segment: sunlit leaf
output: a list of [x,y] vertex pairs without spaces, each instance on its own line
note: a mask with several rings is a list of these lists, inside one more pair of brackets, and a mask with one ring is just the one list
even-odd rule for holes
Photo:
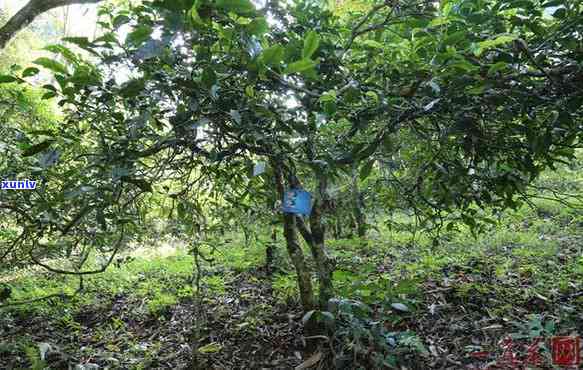
[[494,47],[508,43],[517,39],[517,35],[504,34],[506,35],[501,35],[493,39],[484,41],[477,43],[477,48],[473,51],[476,56],[480,56],[483,52]]
[[314,53],[318,48],[320,40],[318,34],[314,31],[309,31],[304,40],[304,46],[302,52],[302,57],[303,59],[307,59],[311,58]]
[[229,11],[241,15],[246,16],[253,15],[256,10],[252,2],[248,0],[217,0],[216,3],[217,8],[224,9],[222,10]]
[[263,62],[267,65],[272,66],[276,66],[280,64],[284,57],[285,50],[283,46],[279,45],[274,45],[270,47],[265,49],[264,49],[261,55]]
[[130,33],[129,33],[127,37],[126,42],[132,45],[137,46],[141,45],[144,42],[149,39],[153,31],[151,27],[146,25],[141,25],[136,28]]
[[218,343],[213,342],[213,343],[208,344],[199,348],[198,349],[199,352],[204,354],[215,353],[219,352],[222,348],[222,347],[223,346]]
[[41,71],[37,68],[33,67],[29,67],[22,72],[22,77],[24,78],[26,77],[30,77],[38,74]]
[[284,74],[288,74],[307,71],[308,70],[316,66],[316,62],[312,60],[306,59],[289,64],[284,70]]
[[68,71],[66,67],[61,63],[55,60],[49,58],[43,57],[41,57],[37,59],[32,63],[39,65],[52,71],[58,73],[65,75],[67,75]]

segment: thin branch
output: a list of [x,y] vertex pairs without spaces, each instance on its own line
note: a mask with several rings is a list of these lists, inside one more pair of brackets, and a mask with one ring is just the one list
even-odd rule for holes
[[[385,1],[384,3],[375,6],[353,27],[349,41],[344,49],[345,51],[349,49],[356,38],[361,34],[359,30],[369,19],[382,9],[390,5],[390,1]],[[395,7],[393,7],[390,14],[387,16],[387,20],[393,12]]]
[[72,271],[64,270],[53,268],[42,262],[35,257],[34,256],[32,250],[28,253],[30,257],[34,263],[46,269],[51,272],[60,274],[69,275],[78,275],[76,276],[95,274],[104,272],[111,263],[119,250],[121,243],[123,239],[124,233],[123,228],[120,233],[120,237],[116,243],[113,252],[105,265],[103,265],[100,269],[96,270],[86,271]]

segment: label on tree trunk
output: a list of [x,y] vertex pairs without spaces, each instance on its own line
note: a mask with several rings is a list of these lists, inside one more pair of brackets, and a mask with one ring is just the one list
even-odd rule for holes
[[255,163],[252,176],[256,176],[260,175],[265,172],[265,168],[266,166],[265,162],[258,162],[256,163]]
[[308,192],[301,189],[288,189],[284,194],[283,205],[282,209],[284,213],[288,213],[308,215],[311,213],[311,194]]

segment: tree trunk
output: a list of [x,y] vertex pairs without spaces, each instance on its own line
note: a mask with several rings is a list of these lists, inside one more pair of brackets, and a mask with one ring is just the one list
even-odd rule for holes
[[272,230],[271,238],[271,242],[267,244],[266,249],[266,257],[265,268],[268,275],[272,275],[273,269],[274,255],[277,239],[277,232],[275,227],[273,227]]
[[352,182],[351,191],[353,199],[353,207],[354,219],[356,224],[357,234],[360,238],[366,237],[366,232],[367,226],[366,221],[366,217],[363,210],[364,208],[364,201],[358,185],[358,175],[357,166],[353,164],[352,171]]
[[334,238],[336,239],[340,239],[342,236],[342,227],[341,220],[339,216],[337,216],[334,221]]
[[[294,214],[283,213],[283,220],[284,225],[283,229],[288,253],[296,271],[298,285],[302,307],[305,312],[312,310],[315,306],[314,301],[314,296],[311,279],[311,275],[304,258],[303,252],[300,246],[297,235],[297,228]],[[284,181],[280,163],[272,162],[272,166],[274,170],[276,186],[279,197],[283,200],[284,192]]]
[[249,235],[249,231],[247,227],[243,227],[244,239],[244,243],[245,249],[248,249],[249,247],[249,239],[250,239]]
[[356,224],[353,212],[350,212],[348,215],[348,230],[346,234],[347,239],[348,238],[352,238],[354,235],[354,230],[357,229],[357,224]]
[[332,276],[334,269],[334,265],[332,260],[325,245],[325,228],[321,220],[322,214],[320,205],[315,204],[315,206],[310,217],[310,225],[312,236],[312,242],[310,245],[313,257],[315,261],[318,272],[319,284],[319,297],[318,297],[320,308],[326,310],[328,302],[334,296],[334,292]]
[[77,4],[88,4],[101,2],[103,0],[30,0],[26,5],[13,16],[8,21],[5,25],[0,28],[0,49],[3,49],[16,34],[18,32],[26,27],[39,15],[52,9],[68,5]]
[[332,276],[334,269],[334,264],[332,259],[329,254],[325,245],[325,227],[322,221],[323,210],[327,202],[326,187],[326,179],[321,177],[319,183],[318,196],[314,202],[310,216],[310,229],[309,231],[301,218],[296,217],[299,230],[304,239],[309,246],[317,268],[319,287],[319,292],[318,301],[320,309],[325,310],[329,300],[334,296],[333,281]]
[[327,196],[327,182],[324,176],[319,178],[318,195],[314,203],[310,217],[311,241],[310,247],[318,270],[319,284],[319,305],[322,310],[326,310],[329,301],[334,295],[333,281],[332,276],[334,269],[334,264],[325,245],[325,227],[322,218],[325,207],[328,201]]

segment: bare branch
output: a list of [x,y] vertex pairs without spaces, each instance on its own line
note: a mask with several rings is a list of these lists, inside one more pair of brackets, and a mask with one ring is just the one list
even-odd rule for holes
[[60,274],[69,275],[78,275],[76,276],[85,275],[96,274],[104,272],[109,266],[118,252],[122,242],[124,234],[123,228],[120,233],[120,236],[115,246],[113,251],[105,265],[103,265],[100,269],[89,271],[76,271],[62,270],[53,268],[42,262],[33,255],[32,248],[29,254],[32,261],[36,264],[46,269],[51,272]]

